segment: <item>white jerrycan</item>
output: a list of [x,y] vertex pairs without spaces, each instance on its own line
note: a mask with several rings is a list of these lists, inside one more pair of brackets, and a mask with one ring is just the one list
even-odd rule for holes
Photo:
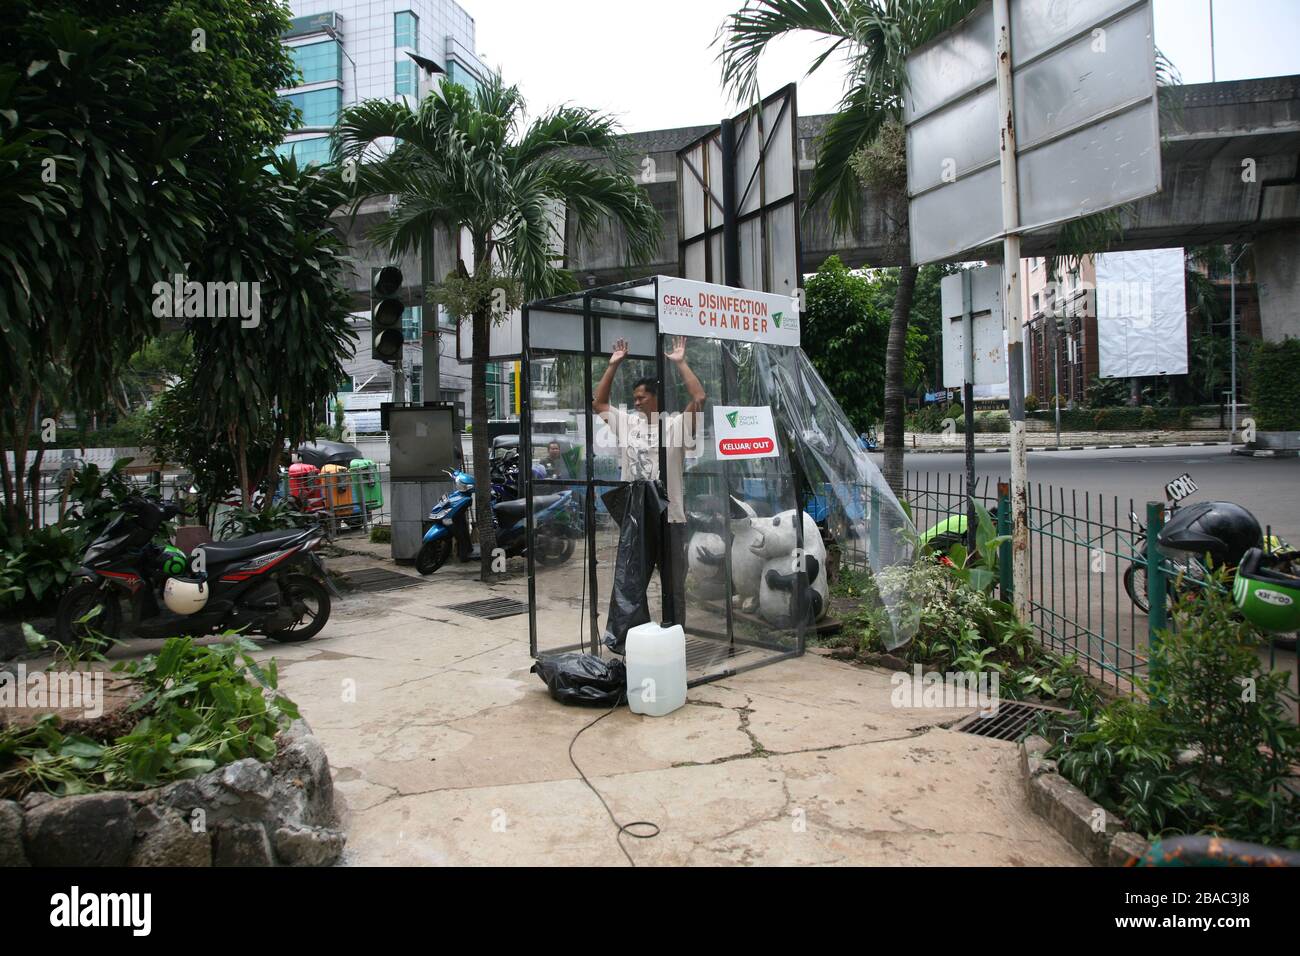
[[632,712],[652,716],[665,715],[684,705],[686,698],[686,652],[684,631],[680,624],[664,627],[656,623],[648,623],[632,627],[627,634],[625,652],[628,706]]

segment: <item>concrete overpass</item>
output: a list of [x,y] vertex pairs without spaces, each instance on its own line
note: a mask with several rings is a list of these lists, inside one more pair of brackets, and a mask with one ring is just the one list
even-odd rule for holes
[[[1268,340],[1300,335],[1300,75],[1162,88],[1163,186],[1161,193],[1139,202],[1124,217],[1124,238],[1109,248],[1121,250],[1253,241],[1263,332]],[[812,272],[832,253],[851,265],[902,265],[908,240],[890,236],[890,222],[880,198],[864,190],[860,226],[849,235],[834,235],[825,208],[805,209],[803,224],[803,270]],[[647,189],[665,221],[655,262],[640,264],[634,274],[678,272],[675,151],[707,132],[707,126],[628,134],[624,141],[642,169],[654,173]],[[631,277],[620,260],[621,238],[613,228],[588,245],[570,244],[569,266],[594,285]],[[806,196],[819,135],[830,117],[821,114],[800,119],[801,189]],[[1025,257],[1052,253],[1052,235],[1027,235],[1023,245]]]

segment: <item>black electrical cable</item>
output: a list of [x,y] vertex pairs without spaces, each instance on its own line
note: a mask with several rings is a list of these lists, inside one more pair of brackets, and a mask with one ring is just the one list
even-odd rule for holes
[[[631,866],[636,867],[635,862],[621,841],[624,833],[639,839],[650,839],[660,834],[660,827],[651,821],[635,821],[625,824],[620,824],[605,799],[587,777],[573,756],[573,750],[579,736],[597,723],[610,715],[622,704],[626,702],[626,694],[619,697],[611,708],[577,731],[571,740],[568,751],[570,762],[585,784],[600,801],[610,819],[617,828],[616,840],[621,850]],[[585,606],[586,575],[584,573],[582,586],[579,621],[579,647],[583,641],[582,635]],[[632,831],[632,827],[652,827],[653,833],[637,833]]]
[[[626,695],[621,695],[610,709],[590,722],[578,731],[571,740],[568,753],[570,761],[586,785],[598,798],[611,820],[617,828],[616,839],[619,847],[631,866],[636,867],[635,862],[622,842],[623,833],[639,839],[649,839],[660,835],[660,826],[650,821],[635,821],[624,824],[620,824],[606,800],[594,786],[579,766],[573,756],[573,750],[578,738],[587,730],[613,713],[626,699]],[[654,832],[644,833],[634,833],[632,827],[652,827]]]

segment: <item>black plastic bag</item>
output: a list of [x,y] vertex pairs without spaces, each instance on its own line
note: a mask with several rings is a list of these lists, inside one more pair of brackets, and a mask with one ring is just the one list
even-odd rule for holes
[[[620,526],[611,594],[602,641],[617,654],[623,654],[627,633],[632,627],[652,621],[647,598],[647,590],[655,570],[660,565],[666,533],[667,500],[661,484],[650,480],[638,480],[605,493],[602,498],[612,518]],[[669,580],[661,580],[670,606],[676,595]]]
[[551,696],[560,703],[610,707],[626,699],[626,669],[622,660],[616,658],[607,661],[592,654],[571,652],[538,659],[531,668],[548,686]]

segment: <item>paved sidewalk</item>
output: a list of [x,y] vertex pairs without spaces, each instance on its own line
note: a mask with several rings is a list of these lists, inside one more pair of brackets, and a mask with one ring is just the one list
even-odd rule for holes
[[[1015,746],[941,729],[968,711],[892,708],[889,675],[810,654],[693,690],[686,707],[663,719],[641,718],[622,708],[579,737],[573,755],[621,821],[650,820],[662,827],[658,838],[622,840],[637,864],[929,864],[1084,865],[1084,860],[1026,806]],[[282,686],[296,701],[327,750],[350,829],[345,861],[354,864],[627,864],[605,811],[568,760],[572,736],[602,711],[565,707],[551,700],[540,680],[528,672],[527,616],[484,622],[441,607],[494,594],[524,598],[523,575],[488,589],[473,579],[474,567],[456,565],[409,589],[344,598],[321,636],[305,645],[267,645],[266,654],[280,659]],[[374,558],[352,554],[329,562],[337,570],[380,566]]]

